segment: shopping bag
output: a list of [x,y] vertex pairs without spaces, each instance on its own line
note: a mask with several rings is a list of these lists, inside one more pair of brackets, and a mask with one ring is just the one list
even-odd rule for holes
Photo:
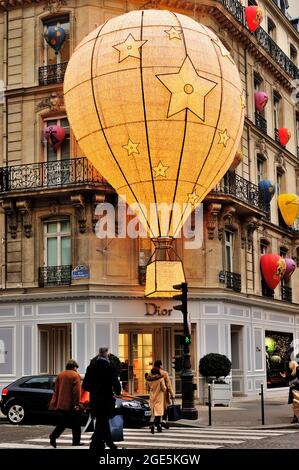
[[112,440],[114,442],[124,441],[123,432],[123,416],[121,415],[115,415],[114,417],[109,419],[109,422]]
[[177,421],[181,419],[181,406],[176,404],[175,403],[173,400],[172,404],[167,407],[167,415],[168,421]]

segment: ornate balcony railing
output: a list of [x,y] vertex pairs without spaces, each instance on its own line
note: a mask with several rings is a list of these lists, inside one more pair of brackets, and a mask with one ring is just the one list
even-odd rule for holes
[[279,135],[278,130],[276,127],[274,130],[275,137],[275,141],[280,144]]
[[226,274],[226,287],[233,290],[237,292],[241,292],[241,275],[239,274],[227,271],[226,270],[225,276]]
[[228,172],[220,182],[213,190],[211,193],[228,194],[233,196],[248,204],[257,208],[261,210],[265,210],[264,204],[262,200],[261,193],[258,186],[233,172]]
[[81,157],[69,159],[13,166],[5,167],[0,168],[0,193],[16,191],[28,191],[46,188],[64,187],[78,184],[97,183],[104,183],[103,178],[86,157]]
[[62,266],[55,266],[39,267],[39,287],[63,286],[71,285],[72,273],[72,266],[68,265]]
[[267,121],[260,113],[256,112],[255,113],[255,123],[258,128],[265,134],[267,134]]
[[68,62],[62,62],[64,63],[57,64],[53,64],[45,66],[39,67],[39,85],[46,85],[51,84],[62,83],[63,82],[66,69]]
[[267,285],[263,279],[261,280],[262,292],[262,296],[270,298],[274,298],[274,290],[270,289]]
[[288,286],[285,285],[281,285],[281,299],[284,301],[292,303],[292,288]]
[[[299,78],[299,71],[296,65],[292,61],[282,50],[269,35],[263,28],[259,27],[254,34],[258,43],[262,46],[269,55],[275,60],[277,64],[281,66],[288,75],[293,79]],[[244,12],[244,8],[241,3],[237,0],[217,0],[223,4],[226,9],[230,12],[239,23],[246,27],[247,27]]]

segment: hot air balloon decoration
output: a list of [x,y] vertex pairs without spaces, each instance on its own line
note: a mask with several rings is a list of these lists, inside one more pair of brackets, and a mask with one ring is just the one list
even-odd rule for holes
[[255,104],[256,110],[262,113],[264,109],[268,102],[268,97],[267,93],[259,91],[260,92],[255,92]]
[[261,256],[260,262],[262,274],[265,281],[269,288],[273,290],[275,289],[281,280],[284,275],[286,268],[286,264],[285,259],[276,254],[265,254]]
[[236,153],[232,164],[229,169],[230,172],[236,171],[235,170],[243,160],[243,154],[240,148]]
[[55,151],[59,150],[58,149],[61,145],[65,138],[65,129],[62,127],[58,125],[49,125],[51,126],[47,126],[44,130],[44,137],[47,142],[52,146]]
[[[244,123],[245,107],[241,80],[237,67],[229,52],[213,31],[187,16],[163,10],[136,10],[109,20],[86,37],[76,48],[67,66],[64,81],[65,105],[71,127],[81,149],[101,174],[134,209],[160,254],[164,253],[164,259],[153,256],[147,267],[146,282],[146,296],[172,296],[178,293],[171,286],[184,281],[184,272],[180,260],[169,261],[168,256],[173,238],[178,235],[183,225],[192,212],[215,186],[230,168],[240,144]],[[158,209],[160,204],[184,208],[180,217],[175,217],[173,209],[167,221]]]
[[285,128],[279,128],[278,131],[279,141],[281,145],[281,146],[286,147],[286,146],[289,141],[291,137],[291,132],[289,129]]
[[60,26],[49,26],[46,31],[44,35],[44,37],[46,41],[49,45],[51,47],[54,49],[56,55],[58,54],[65,40],[66,36],[65,30]]
[[262,201],[266,204],[270,204],[271,201],[275,193],[275,186],[268,180],[261,180],[259,183],[259,188],[261,196]]
[[282,216],[286,225],[292,226],[299,215],[299,197],[295,194],[282,194],[278,196],[278,205]]
[[263,16],[263,11],[260,7],[256,5],[251,5],[253,6],[249,6],[245,7],[245,16],[246,22],[250,31],[252,33],[256,31],[256,30],[260,25],[263,19],[264,15]]
[[284,280],[289,281],[296,268],[296,264],[294,260],[291,258],[285,258],[286,268],[284,276]]

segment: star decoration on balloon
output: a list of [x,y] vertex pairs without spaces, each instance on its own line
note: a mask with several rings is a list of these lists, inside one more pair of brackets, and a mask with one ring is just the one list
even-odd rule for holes
[[122,146],[123,148],[127,150],[128,154],[128,156],[135,154],[139,154],[140,153],[138,149],[138,147],[139,143],[136,143],[132,142],[130,138],[129,139],[127,144]]
[[134,40],[136,39],[131,35],[133,34],[129,34],[126,40],[123,42],[113,46],[113,48],[119,51],[119,62],[121,62],[127,58],[130,57],[140,59],[140,48],[148,41],[146,40],[142,41],[138,40]]
[[212,38],[211,40],[220,50],[222,56],[224,57],[228,57],[228,58],[235,66],[235,63],[230,53],[226,48],[222,42],[217,38]]
[[196,194],[196,190],[195,189],[192,193],[188,193],[188,203],[192,204],[190,205],[195,205],[198,201],[199,200],[199,196]]
[[228,135],[227,130],[226,128],[224,131],[219,131],[219,136],[220,138],[218,144],[223,144],[224,147],[228,146],[227,145],[227,143],[230,138]]
[[169,40],[176,39],[180,40],[182,39],[181,36],[182,32],[177,30],[175,27],[172,27],[168,30],[164,30],[164,32],[166,32],[169,37]]
[[166,172],[169,167],[170,166],[164,166],[160,160],[158,164],[158,165],[154,167],[153,168],[154,173],[155,173],[154,177],[156,178],[160,176],[162,177],[166,177]]
[[155,75],[168,90],[171,94],[168,110],[167,117],[170,117],[186,109],[188,109],[196,115],[200,120],[205,121],[205,104],[206,96],[217,86],[217,82],[205,78],[199,75],[188,55],[186,57],[177,73],[163,74]]

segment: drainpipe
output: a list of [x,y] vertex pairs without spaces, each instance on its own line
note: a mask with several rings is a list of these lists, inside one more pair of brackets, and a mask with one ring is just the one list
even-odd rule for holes
[[[4,22],[3,49],[3,68],[4,90],[3,117],[3,167],[8,167],[8,150],[7,146],[8,124],[8,118],[7,116],[8,110],[6,90],[8,81],[8,11],[9,10],[5,9],[4,16]],[[1,246],[2,246],[2,289],[6,289],[7,273],[7,244],[8,224],[7,215],[5,211],[4,218],[4,223],[5,231]]]

